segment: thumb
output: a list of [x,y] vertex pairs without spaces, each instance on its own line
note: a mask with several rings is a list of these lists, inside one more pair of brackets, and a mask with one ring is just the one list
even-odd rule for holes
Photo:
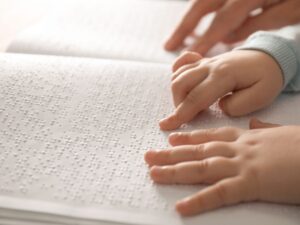
[[255,129],[268,128],[272,128],[282,126],[278,124],[274,124],[263,122],[255,118],[251,118],[253,119],[250,119],[249,126],[250,129]]
[[256,94],[261,92],[261,88],[259,84],[256,84],[250,88],[248,88],[233,92],[232,94],[229,94],[220,99],[219,104],[220,107],[223,112],[229,116],[234,116],[232,117],[241,116],[248,114],[264,107],[266,104],[264,99],[259,99],[259,102]]

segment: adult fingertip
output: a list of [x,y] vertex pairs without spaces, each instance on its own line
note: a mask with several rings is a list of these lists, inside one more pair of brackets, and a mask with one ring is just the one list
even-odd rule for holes
[[173,39],[169,38],[170,39],[167,39],[164,45],[164,49],[167,51],[172,51],[176,50],[177,47],[174,43]]

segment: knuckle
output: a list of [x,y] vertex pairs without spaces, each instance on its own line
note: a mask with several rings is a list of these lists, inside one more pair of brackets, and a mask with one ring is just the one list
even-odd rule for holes
[[173,82],[172,80],[171,87],[172,92],[178,92],[181,88],[181,82],[177,80],[174,80]]
[[197,170],[198,168],[198,173],[201,174],[205,173],[206,170],[207,172],[209,165],[209,160],[204,160],[198,163],[198,165]]
[[223,63],[219,63],[214,66],[211,76],[212,79],[218,79],[225,78],[231,74],[227,71],[230,71],[230,67],[231,67],[229,63],[221,62]]
[[194,149],[194,158],[198,160],[201,160],[205,158],[205,151],[203,147],[203,145],[199,144],[201,145],[196,145]]
[[186,97],[186,102],[192,105],[194,105],[198,104],[198,96],[196,92],[190,92]]
[[224,143],[218,141],[214,141],[212,142],[206,143],[205,146],[205,151],[207,151],[207,152],[211,150],[221,148],[225,146]]

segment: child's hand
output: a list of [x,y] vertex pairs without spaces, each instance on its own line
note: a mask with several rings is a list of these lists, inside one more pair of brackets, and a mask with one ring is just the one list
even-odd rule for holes
[[[213,184],[194,195],[180,201],[176,205],[177,210],[184,216],[191,215],[214,209],[219,207],[238,203],[258,200],[270,202],[300,204],[300,126],[279,126],[262,123],[257,120],[252,120],[250,124],[251,130],[246,130],[226,127],[222,128],[207,130],[200,130],[189,133],[174,133],[170,135],[169,142],[176,147],[171,147],[165,150],[150,150],[145,155],[145,160],[151,167],[150,175],[153,180],[158,183],[169,184]],[[267,129],[260,129],[266,127],[270,127]]]
[[270,56],[265,53],[254,50],[241,50],[229,52],[212,58],[205,58],[201,59],[201,56],[196,53],[189,52],[180,57],[175,63],[173,67],[174,72],[172,80],[172,90],[173,98],[176,109],[174,113],[161,121],[160,124],[161,129],[166,130],[176,129],[181,125],[191,120],[200,112],[206,109],[220,98],[220,108],[227,114],[231,116],[239,116],[247,114],[260,109],[270,104],[281,91],[283,84],[283,76],[280,68],[276,61]]

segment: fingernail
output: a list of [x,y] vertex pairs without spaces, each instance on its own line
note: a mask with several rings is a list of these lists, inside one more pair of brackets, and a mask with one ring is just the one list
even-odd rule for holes
[[178,133],[171,133],[169,136],[169,138],[175,138],[180,134]]
[[168,129],[169,121],[169,119],[172,117],[170,116],[168,117],[163,119],[159,121],[159,125],[162,130]]
[[187,202],[185,199],[183,200],[179,200],[181,201],[176,202],[176,209],[181,215],[185,215],[186,214]]
[[155,181],[159,181],[159,179],[162,169],[158,166],[155,166],[151,167],[150,171],[150,175],[153,180]]
[[168,120],[168,117],[165,118],[160,120],[159,123],[159,124],[164,123]]
[[171,133],[169,136],[169,142],[171,142],[171,144],[172,144],[174,140],[175,142],[176,138],[177,140],[180,135],[180,133]]

